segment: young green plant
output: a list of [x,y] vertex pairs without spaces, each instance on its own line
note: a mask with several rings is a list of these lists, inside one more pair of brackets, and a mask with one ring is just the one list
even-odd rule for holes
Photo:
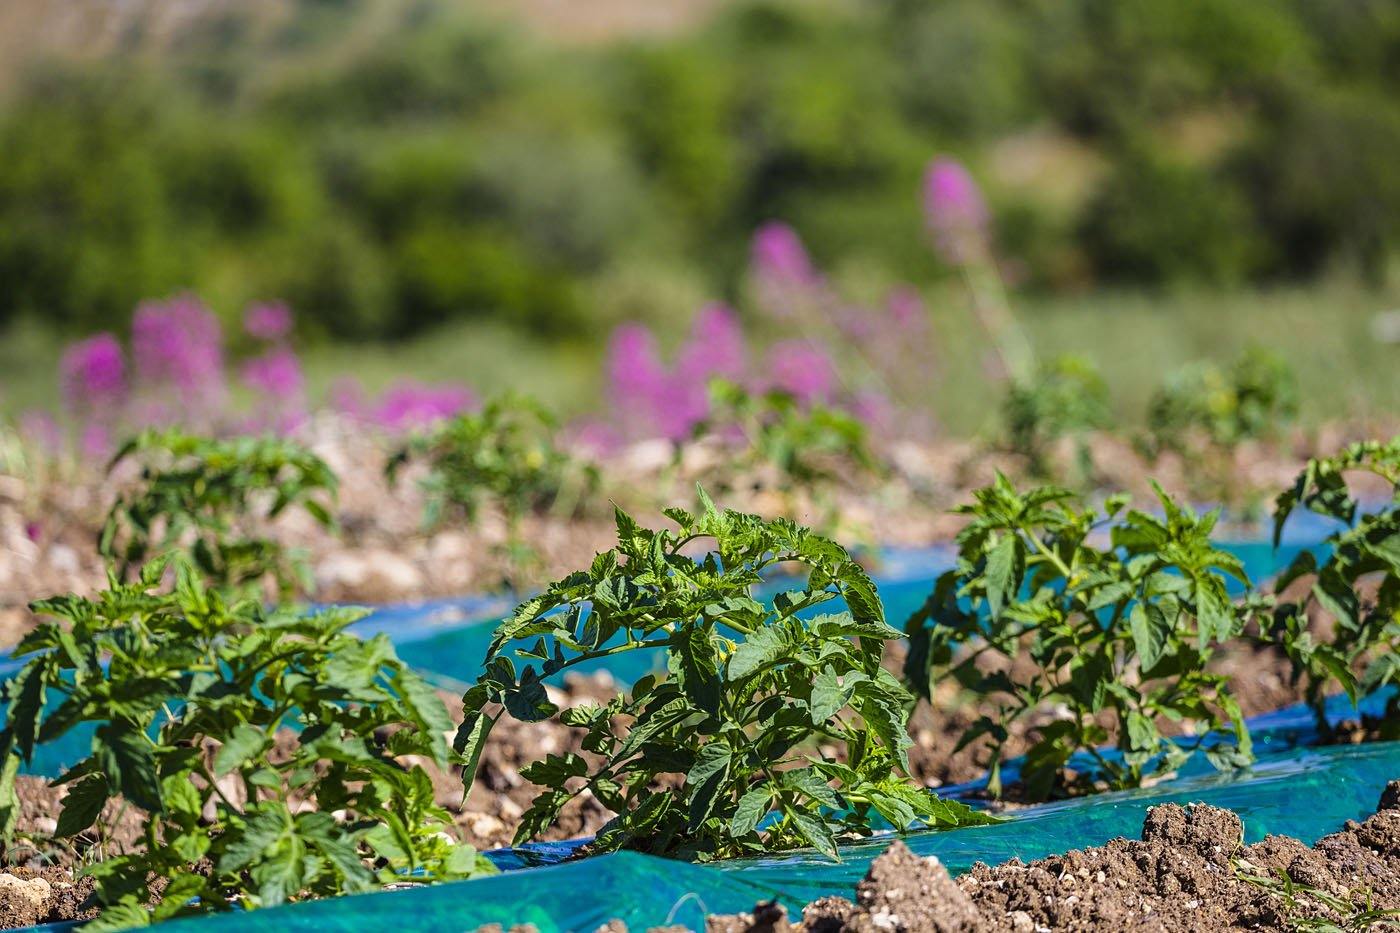
[[260,527],[292,508],[300,509],[325,528],[335,528],[333,510],[338,478],[324,461],[296,442],[270,437],[211,438],[172,429],[145,432],[128,441],[112,459],[112,468],[132,459],[140,463],[139,479],[119,495],[109,511],[98,539],[98,553],[116,562],[120,576],[125,579],[136,566],[176,545],[184,546],[207,581],[222,587],[258,587],[269,577],[283,597],[312,586],[304,561]]
[[1243,442],[1277,437],[1298,415],[1298,393],[1294,373],[1285,361],[1269,351],[1257,347],[1245,350],[1226,371],[1212,362],[1194,362],[1173,373],[1153,397],[1147,413],[1148,433],[1139,446],[1147,456],[1158,458],[1163,451],[1173,451],[1186,461],[1200,496],[1211,501],[1224,501],[1252,510],[1261,505],[1256,489],[1242,488],[1235,459],[1237,449]]
[[784,514],[816,513],[815,525],[820,531],[835,533],[841,515],[830,494],[835,484],[857,477],[875,477],[883,467],[871,447],[868,430],[860,420],[845,411],[816,402],[806,403],[790,392],[775,389],[756,393],[728,380],[716,379],[709,384],[710,410],[706,418],[693,427],[692,442],[715,439],[724,446],[724,468],[714,471],[720,490],[726,493],[742,486],[772,490],[782,500]]
[[[1310,551],[1300,552],[1276,583],[1280,594],[1299,581],[1311,581],[1302,594],[1277,605],[1270,634],[1289,656],[1296,677],[1304,682],[1308,700],[1324,735],[1332,732],[1326,712],[1327,695],[1340,688],[1353,700],[1388,686],[1400,686],[1400,512],[1400,439],[1385,443],[1372,441],[1355,444],[1336,456],[1311,460],[1290,488],[1277,497],[1274,514],[1274,534],[1276,547],[1289,518],[1299,507],[1345,524],[1326,540],[1322,559]],[[1347,475],[1368,474],[1391,486],[1388,507],[1374,514],[1359,515],[1360,506]],[[1377,727],[1383,738],[1400,739],[1400,690],[1392,691]],[[1331,621],[1327,627],[1313,624],[1318,615]]]
[[[544,788],[522,820],[516,841],[531,839],[547,828],[570,799],[589,791],[618,815],[596,835],[595,850],[633,849],[704,860],[809,845],[835,858],[839,839],[868,834],[875,813],[902,831],[916,824],[956,827],[989,819],[909,782],[906,721],[913,697],[879,664],[884,643],[900,633],[886,625],[874,584],[842,547],[788,521],[717,510],[701,490],[702,513],[667,510],[677,530],[650,530],[617,511],[618,545],[521,606],[497,630],[486,657],[484,677],[464,697],[465,720],[455,740],[470,780],[489,732],[503,714],[524,721],[557,720],[584,733],[583,754],[551,755],[521,773]],[[657,653],[666,671],[643,676],[608,703],[560,710],[548,699],[544,680],[586,662],[643,650]],[[801,572],[766,603],[754,595],[778,571]],[[840,598],[844,611],[815,615],[812,610]],[[697,560],[692,547],[703,540],[710,545]]]
[[459,414],[426,433],[411,438],[387,461],[386,474],[392,483],[410,461],[423,460],[428,471],[420,483],[426,498],[424,525],[435,527],[453,512],[474,523],[484,505],[498,508],[506,520],[507,534],[504,550],[513,576],[533,562],[536,556],[521,534],[521,522],[527,515],[548,512],[571,518],[599,481],[596,467],[575,458],[555,445],[557,426],[551,414],[533,400],[509,395],[489,401],[479,412]]
[[[1078,754],[1084,783],[1095,773],[1112,788],[1136,787],[1151,777],[1174,769],[1200,747],[1217,768],[1230,768],[1252,760],[1250,736],[1225,678],[1205,669],[1215,647],[1239,635],[1257,602],[1234,603],[1227,591],[1227,578],[1248,584],[1240,561],[1209,542],[1217,512],[1199,517],[1158,490],[1164,517],[1126,509],[1124,497],[1109,498],[1100,512],[1064,489],[1043,486],[1021,494],[1000,474],[994,484],[975,493],[975,502],[957,510],[971,519],[959,536],[957,566],[941,576],[925,605],[906,624],[910,645],[904,676],[914,691],[930,701],[937,683],[947,675],[996,709],[966,730],[959,748],[986,737],[991,743],[989,790],[1000,796],[1005,748],[1018,722],[1035,736],[1020,772],[1028,798],[1039,799],[1068,788],[1067,767]],[[1192,725],[1175,741],[1161,734],[1163,721]],[[1112,741],[1118,754],[1103,754],[1099,748]]]
[[1108,427],[1112,422],[1108,388],[1096,367],[1087,359],[1070,354],[1039,365],[1031,379],[1011,383],[1002,409],[1011,449],[1025,456],[1032,473],[1041,477],[1050,475],[1052,447],[1062,438],[1071,438],[1075,446],[1075,459],[1080,481],[1086,485],[1093,481],[1094,469],[1089,440],[1090,432]]
[[[161,590],[167,560],[145,564],[132,584],[115,579],[94,597],[62,596],[33,604],[35,613],[51,617],[25,637],[14,653],[26,664],[3,688],[7,705],[0,745],[0,828],[9,839],[19,810],[14,775],[38,747],[95,726],[90,753],[53,782],[68,788],[55,833],[62,838],[99,832],[105,804],[118,798],[141,814],[145,826],[138,849],[107,858],[84,869],[95,878],[102,915],[88,930],[125,928],[184,914],[270,906],[291,900],[367,890],[390,882],[411,883],[476,875],[492,869],[471,847],[451,843],[449,814],[435,805],[432,782],[423,768],[401,762],[415,755],[447,768],[451,719],[434,689],[396,659],[385,635],[364,642],[345,631],[364,612],[342,608],[307,614],[263,611],[258,602],[204,586],[201,572],[184,559],[176,560],[173,591]],[[156,880],[167,882],[150,910]]]

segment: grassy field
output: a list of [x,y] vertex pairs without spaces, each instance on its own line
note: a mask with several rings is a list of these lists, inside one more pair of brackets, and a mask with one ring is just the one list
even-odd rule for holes
[[[1111,389],[1116,413],[1125,425],[1140,423],[1149,397],[1169,371],[1194,359],[1228,361],[1253,342],[1283,354],[1299,375],[1305,423],[1400,411],[1400,347],[1376,341],[1372,331],[1376,314],[1400,307],[1400,294],[1370,292],[1351,285],[1333,285],[1247,293],[1097,294],[1080,297],[1018,301],[1017,314],[1042,356],[1079,351],[1099,365]],[[352,375],[374,391],[400,378],[467,382],[484,396],[511,388],[534,395],[567,416],[587,412],[602,402],[603,346],[598,342],[548,343],[498,324],[461,323],[403,343],[325,344],[308,347],[302,355],[313,400],[341,376]],[[947,432],[961,436],[994,430],[1001,389],[987,375],[989,348],[959,296],[931,302],[935,325],[926,360],[939,371],[941,391],[929,401]],[[56,363],[62,341],[41,326],[31,323],[0,334],[0,410],[8,414],[57,404]]]

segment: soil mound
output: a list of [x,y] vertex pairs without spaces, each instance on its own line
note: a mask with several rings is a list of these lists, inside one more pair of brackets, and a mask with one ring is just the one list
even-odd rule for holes
[[1400,929],[1400,782],[1391,782],[1382,795],[1377,813],[1361,823],[1351,821],[1310,848],[1293,838],[1270,836],[1255,845],[1242,845],[1243,825],[1234,812],[1203,805],[1162,805],[1147,812],[1140,840],[1116,839],[1101,847],[1076,850],[1026,864],[1016,860],[995,867],[979,864],[955,880],[937,860],[920,858],[898,841],[874,861],[852,900],[828,898],[809,904],[798,923],[791,923],[780,905],[761,904],[753,914],[710,918],[712,933],[1031,933],[1042,931],[1108,931],[1291,930],[1301,928]]

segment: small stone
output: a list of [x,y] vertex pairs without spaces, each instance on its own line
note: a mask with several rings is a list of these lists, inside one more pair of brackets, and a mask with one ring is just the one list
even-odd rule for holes
[[10,894],[26,901],[36,908],[42,908],[47,902],[51,894],[51,887],[48,881],[41,878],[22,879],[10,873],[0,873],[0,888]]

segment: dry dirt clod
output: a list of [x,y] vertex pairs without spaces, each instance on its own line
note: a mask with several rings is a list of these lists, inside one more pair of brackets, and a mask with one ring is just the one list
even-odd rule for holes
[[1377,809],[1378,811],[1392,810],[1396,810],[1400,809],[1400,780],[1396,781],[1390,781],[1382,793]]
[[[900,842],[873,861],[852,902],[829,897],[809,905],[794,933],[941,933],[951,931],[1118,933],[1124,929],[1186,933],[1202,930],[1288,931],[1312,924],[1345,928],[1361,911],[1400,911],[1400,807],[1382,809],[1362,823],[1352,821],[1311,848],[1294,839],[1272,835],[1256,845],[1242,846],[1242,822],[1236,814],[1206,805],[1153,807],[1146,815],[1141,840],[1116,839],[1101,847],[1072,851],[1027,864],[1015,860],[993,868],[979,863],[955,882],[936,861],[921,859]],[[717,917],[708,928],[725,933],[752,933],[754,918],[745,915],[743,925],[726,925]],[[1293,883],[1291,893],[1283,893],[1280,871]],[[1395,792],[1393,783],[1382,800],[1383,807]]]

